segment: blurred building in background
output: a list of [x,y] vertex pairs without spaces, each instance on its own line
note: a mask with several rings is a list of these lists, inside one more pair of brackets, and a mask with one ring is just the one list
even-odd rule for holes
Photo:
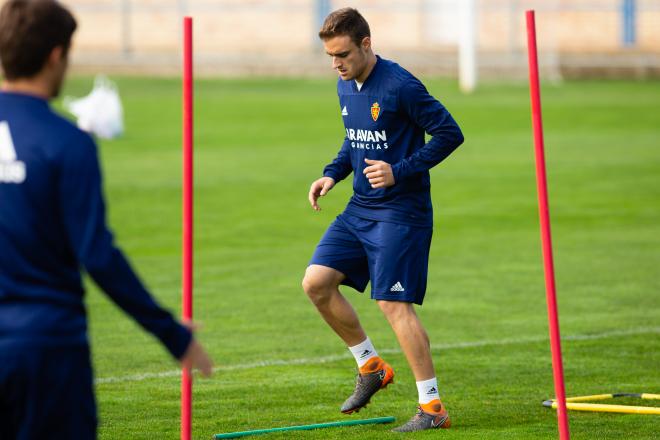
[[541,66],[546,78],[557,79],[564,77],[660,77],[660,0],[282,0],[64,0],[78,18],[80,25],[73,52],[73,66],[79,71],[94,71],[157,74],[179,74],[182,16],[194,16],[196,61],[196,73],[215,75],[331,75],[330,60],[324,53],[316,34],[324,17],[332,10],[345,6],[353,6],[360,10],[370,23],[376,52],[396,60],[416,74],[458,76],[459,64],[466,64],[478,78],[515,79],[526,76],[526,46],[525,9],[536,9]]

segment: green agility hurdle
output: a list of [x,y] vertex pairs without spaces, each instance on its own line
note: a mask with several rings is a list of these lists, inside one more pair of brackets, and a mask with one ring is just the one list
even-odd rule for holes
[[226,439],[243,437],[253,435],[263,434],[277,432],[300,430],[310,430],[326,428],[337,427],[360,425],[372,424],[391,423],[395,421],[395,417],[383,417],[359,420],[333,422],[305,425],[293,426],[287,427],[271,428],[255,430],[216,434],[213,438],[218,439]]

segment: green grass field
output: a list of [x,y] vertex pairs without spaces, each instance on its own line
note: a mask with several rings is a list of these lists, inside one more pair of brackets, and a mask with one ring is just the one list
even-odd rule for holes
[[[353,388],[354,362],[344,346],[319,317],[299,285],[308,260],[325,228],[346,204],[352,185],[344,181],[322,200],[323,212],[313,213],[307,201],[308,187],[339,148],[344,133],[333,80],[199,80],[196,85],[196,188],[195,319],[204,326],[198,335],[215,359],[218,371],[211,379],[195,381],[193,438],[209,439],[214,433],[390,415],[402,422],[414,414],[417,396],[413,377],[383,316],[369,297],[345,288],[371,338],[398,373],[395,385],[376,395],[367,409],[354,416],[343,416],[337,409]],[[435,225],[426,302],[418,311],[430,334],[443,399],[455,423],[450,431],[421,433],[414,438],[483,439],[556,439],[556,413],[540,405],[543,400],[554,396],[538,225],[528,91],[525,84],[484,85],[474,96],[462,96],[452,81],[426,80],[429,90],[448,107],[463,129],[467,142],[432,172]],[[565,374],[568,396],[616,392],[660,393],[660,124],[660,83],[587,81],[544,87],[543,96],[551,209]],[[128,129],[122,139],[101,143],[110,221],[119,242],[156,296],[178,315],[180,308],[180,85],[177,79],[119,78]],[[143,332],[90,284],[88,302],[99,408],[101,439],[175,439],[179,429],[179,379],[176,365],[154,339]],[[573,439],[654,439],[660,431],[659,416],[570,412]],[[272,435],[260,438],[359,439],[411,438],[389,432],[391,425],[370,426]],[[91,78],[73,78],[63,93],[80,96],[91,89]]]

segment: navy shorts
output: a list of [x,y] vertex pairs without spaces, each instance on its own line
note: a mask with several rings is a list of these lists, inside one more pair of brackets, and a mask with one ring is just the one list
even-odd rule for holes
[[64,347],[47,347],[35,346],[0,351],[0,440],[60,439],[65,440],[92,440],[96,439],[97,417],[89,350],[87,346]]
[[345,278],[342,283],[363,292],[371,280],[371,298],[378,300],[401,301],[422,304],[426,289],[429,252],[433,229],[364,219],[343,212],[329,227],[316,249],[310,263],[332,268],[344,274]]

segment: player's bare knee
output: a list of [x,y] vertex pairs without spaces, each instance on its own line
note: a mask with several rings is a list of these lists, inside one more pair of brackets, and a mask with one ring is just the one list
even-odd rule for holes
[[329,302],[333,296],[338,292],[338,287],[343,278],[343,274],[333,269],[316,265],[310,265],[307,269],[302,282],[303,289],[310,299],[317,307],[321,307]]
[[302,280],[302,285],[303,289],[312,302],[317,306],[321,306],[328,301],[331,291],[330,287],[324,279],[308,272]]
[[402,302],[398,301],[389,301],[379,300],[378,304],[381,310],[386,317],[390,322],[397,321],[401,319],[405,319],[415,312],[411,303]]

